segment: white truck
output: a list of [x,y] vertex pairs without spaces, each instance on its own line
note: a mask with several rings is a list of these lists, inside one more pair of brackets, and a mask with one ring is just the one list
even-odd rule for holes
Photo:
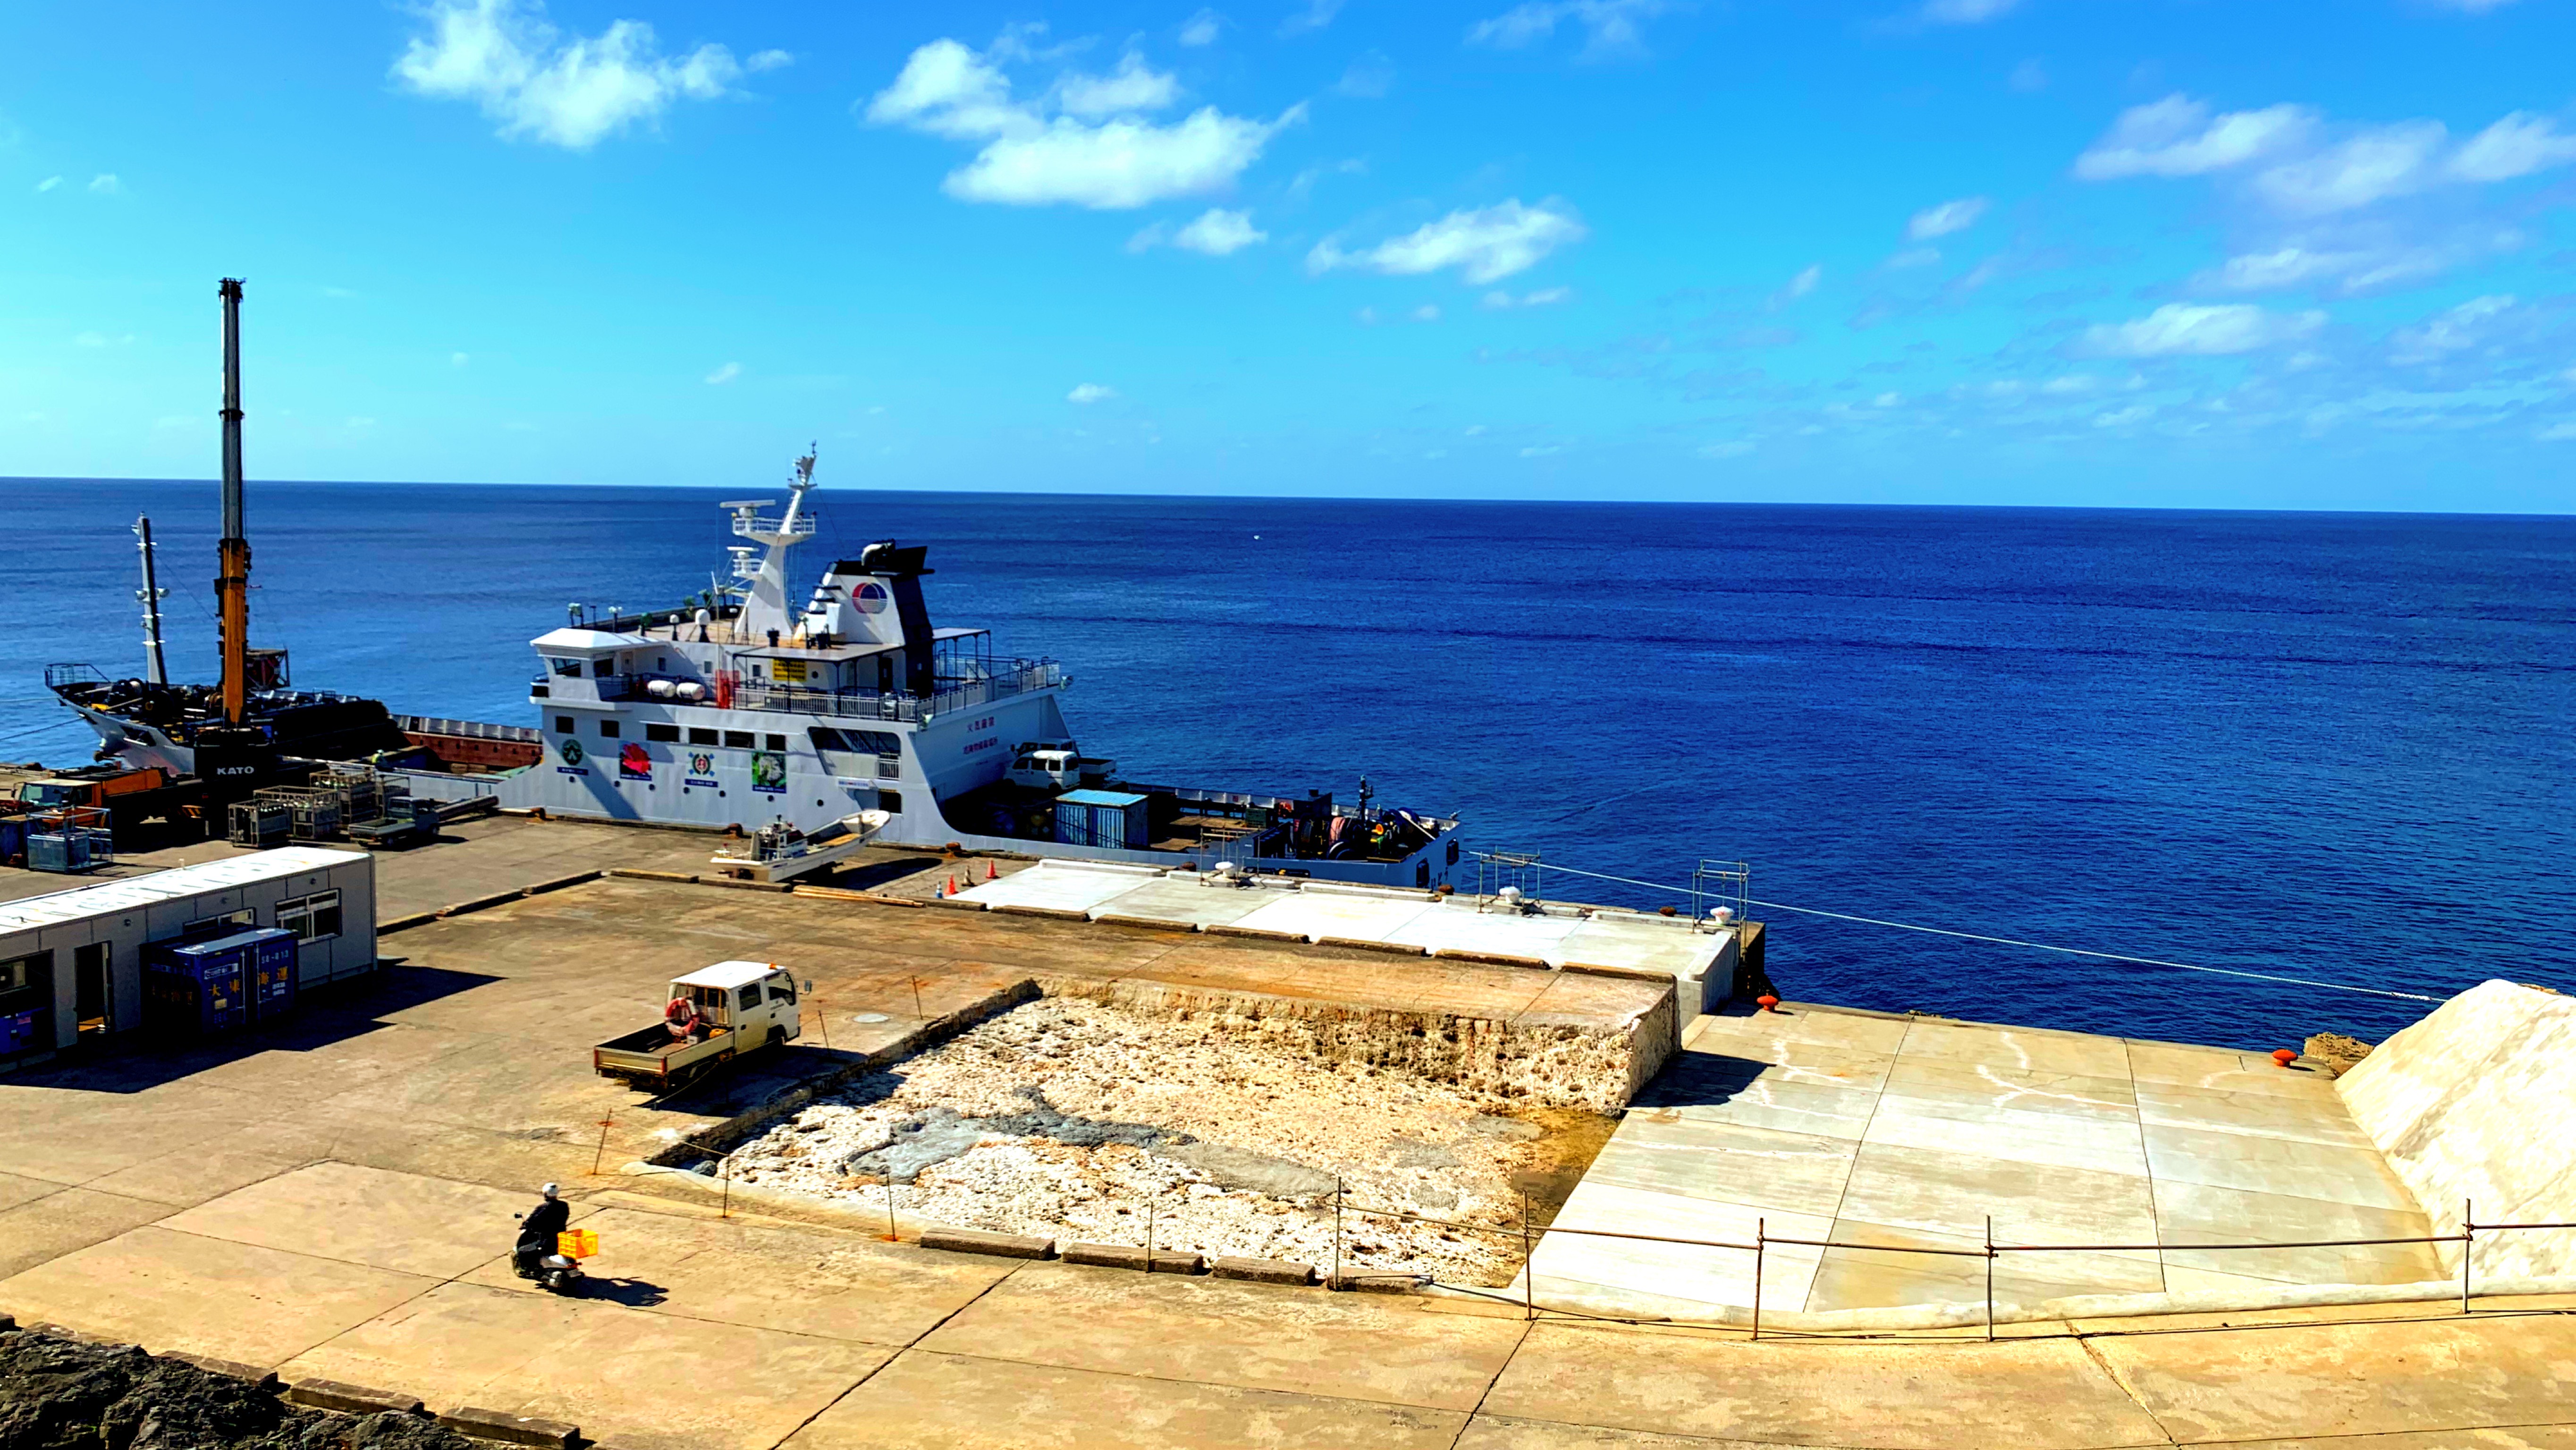
[[624,1079],[633,1085],[663,1091],[682,1086],[736,1057],[798,1038],[801,1027],[797,985],[792,975],[772,963],[736,960],[721,962],[671,980],[670,997],[693,1005],[699,1024],[684,1038],[675,1035],[666,1020],[595,1046],[594,1067],[598,1075]]

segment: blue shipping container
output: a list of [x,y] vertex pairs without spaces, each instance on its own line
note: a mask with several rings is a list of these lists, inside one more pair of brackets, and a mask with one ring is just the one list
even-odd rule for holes
[[272,927],[245,934],[239,939],[247,943],[248,1001],[253,1021],[271,1022],[288,1014],[294,1007],[300,944],[294,933]]
[[40,1047],[38,1012],[33,1010],[0,1014],[0,1057]]
[[246,933],[209,941],[157,944],[146,948],[144,979],[146,1025],[165,1031],[208,1034],[240,1028],[250,1017],[244,978],[252,956]]
[[1148,844],[1148,798],[1142,794],[1085,789],[1067,792],[1057,798],[1055,840],[1062,844],[1120,849],[1145,849]]

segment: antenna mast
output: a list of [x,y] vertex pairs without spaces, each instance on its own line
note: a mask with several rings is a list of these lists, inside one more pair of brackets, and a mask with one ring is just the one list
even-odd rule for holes
[[143,606],[144,640],[146,648],[146,678],[149,683],[160,685],[168,683],[163,646],[160,604],[167,592],[156,584],[154,549],[149,516],[139,516],[134,528],[139,538],[142,585],[136,596]]
[[219,608],[222,703],[226,722],[241,725],[246,716],[247,676],[248,580],[252,555],[244,528],[238,314],[244,290],[241,280],[226,278],[218,282],[223,314],[222,488],[222,536],[219,542],[219,574],[215,583]]

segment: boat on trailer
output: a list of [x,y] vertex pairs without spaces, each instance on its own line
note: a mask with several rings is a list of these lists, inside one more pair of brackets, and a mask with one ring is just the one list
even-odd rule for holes
[[773,498],[726,501],[730,579],[672,609],[602,615],[581,609],[530,642],[540,664],[527,693],[536,724],[521,726],[397,716],[411,748],[375,754],[372,764],[405,780],[416,798],[493,797],[499,805],[567,816],[832,836],[853,813],[881,813],[877,842],[1205,869],[1214,866],[1422,889],[1450,884],[1461,857],[1455,817],[1377,805],[1364,777],[1356,804],[1313,789],[1300,796],[1170,786],[1121,780],[1113,762],[1078,750],[1060,705],[1073,676],[1054,659],[998,656],[988,629],[933,626],[925,597],[926,548],[884,539],[827,565],[802,588],[792,561],[816,532],[814,456],[797,459],[782,510]]

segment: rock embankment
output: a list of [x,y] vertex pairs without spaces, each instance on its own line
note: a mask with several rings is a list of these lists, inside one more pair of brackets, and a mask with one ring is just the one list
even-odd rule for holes
[[472,1450],[476,1443],[420,1415],[386,1413],[357,1417],[298,1408],[249,1383],[129,1347],[78,1342],[30,1330],[0,1331],[0,1450],[329,1450]]
[[[896,1210],[907,1220],[1065,1239],[1144,1245],[1199,1253],[1332,1264],[1336,1185],[1351,1204],[1503,1229],[1520,1221],[1519,1183],[1552,1160],[1541,1120],[1563,1118],[1493,1084],[1447,1083],[1413,1065],[1318,1049],[1309,1018],[1258,1019],[1239,1012],[1156,1013],[1068,995],[1028,1003],[808,1107],[733,1155],[735,1178],[884,1210],[890,1177]],[[1340,1240],[1342,1266],[1492,1285],[1508,1279],[1520,1257],[1518,1231],[1491,1233],[1365,1216],[1345,1209]]]

